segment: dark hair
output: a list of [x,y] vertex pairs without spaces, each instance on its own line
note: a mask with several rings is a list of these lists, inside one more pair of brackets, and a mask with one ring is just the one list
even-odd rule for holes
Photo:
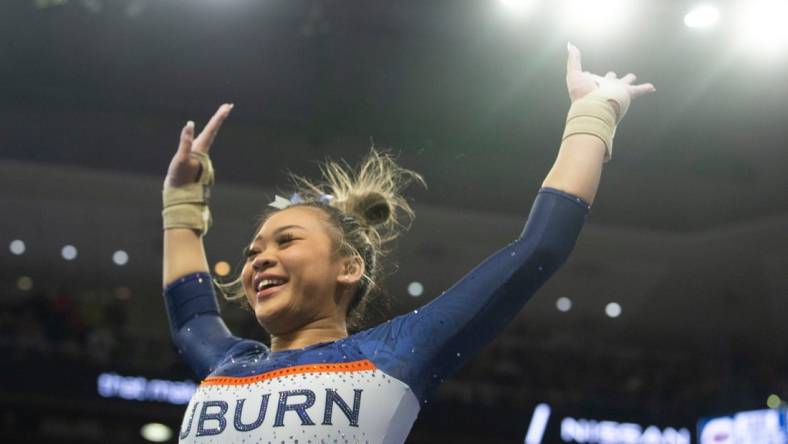
[[[426,185],[421,175],[413,171],[400,167],[389,153],[378,151],[373,147],[367,157],[354,169],[345,162],[341,164],[330,160],[319,164],[324,181],[315,183],[303,177],[290,174],[294,189],[304,201],[286,207],[307,206],[320,209],[327,215],[334,232],[335,252],[339,257],[360,257],[364,264],[364,274],[348,307],[347,320],[349,329],[357,331],[366,320],[369,308],[376,305],[376,299],[384,302],[380,283],[384,275],[383,259],[389,251],[388,246],[403,231],[408,229],[415,215],[410,205],[400,193],[403,188],[413,181]],[[242,306],[249,308],[241,279],[240,275],[227,285],[214,280],[220,292],[228,301],[243,301]],[[267,210],[260,216],[254,235],[271,215],[281,210],[272,208]],[[322,199],[326,194],[334,197],[329,200]]]

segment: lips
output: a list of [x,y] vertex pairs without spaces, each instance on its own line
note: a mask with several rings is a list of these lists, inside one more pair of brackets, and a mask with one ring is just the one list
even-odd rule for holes
[[285,283],[275,286],[265,288],[257,292],[256,295],[258,301],[268,298],[279,292],[281,289],[287,285],[287,281]]

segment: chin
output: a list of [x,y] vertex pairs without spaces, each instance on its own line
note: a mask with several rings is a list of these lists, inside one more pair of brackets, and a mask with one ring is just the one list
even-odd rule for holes
[[253,308],[254,312],[259,324],[263,326],[267,329],[276,321],[277,316],[280,312],[281,307],[277,307],[270,303],[270,301],[266,301],[269,303],[257,303]]
[[253,310],[256,316],[259,320],[269,319],[272,315],[271,311],[269,307],[265,307],[258,303],[257,304],[253,306]]

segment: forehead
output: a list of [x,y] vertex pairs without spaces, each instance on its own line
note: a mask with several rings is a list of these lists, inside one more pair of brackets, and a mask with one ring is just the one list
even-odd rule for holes
[[258,236],[262,235],[264,237],[282,227],[292,225],[298,225],[309,231],[313,231],[325,229],[325,224],[328,220],[328,216],[321,210],[313,207],[303,206],[299,206],[278,211],[271,215],[263,224],[260,228],[257,234]]

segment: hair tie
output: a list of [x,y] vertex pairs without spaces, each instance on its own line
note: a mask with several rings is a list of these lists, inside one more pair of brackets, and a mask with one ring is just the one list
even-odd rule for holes
[[[276,195],[274,201],[268,204],[270,206],[281,210],[295,204],[304,203],[305,201],[299,193],[293,193],[289,199]],[[329,194],[322,194],[318,197],[317,201],[322,203],[329,204],[334,198],[334,196]]]

